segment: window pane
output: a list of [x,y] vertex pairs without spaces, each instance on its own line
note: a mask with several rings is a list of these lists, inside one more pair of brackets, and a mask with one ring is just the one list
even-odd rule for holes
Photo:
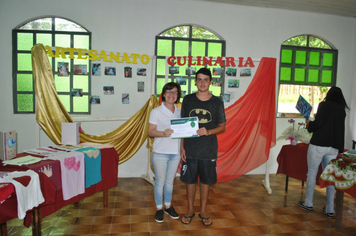
[[168,30],[160,34],[160,36],[169,37],[175,37],[188,38],[189,36],[189,26],[178,26],[180,27],[175,27]]
[[194,93],[198,91],[198,89],[195,83],[195,78],[190,81],[191,89],[191,93]]
[[87,35],[74,35],[74,48],[87,49],[89,49],[89,36]]
[[283,67],[281,68],[280,77],[280,81],[291,81],[291,68]]
[[193,57],[198,56],[204,56],[206,55],[205,50],[205,42],[192,42],[192,45],[191,54]]
[[83,97],[73,97],[73,112],[89,112],[88,101],[88,96],[86,95],[81,96]]
[[308,81],[310,83],[318,83],[319,81],[319,70],[313,69],[309,69],[309,73],[308,76],[309,74]]
[[307,57],[307,53],[308,52],[304,51],[297,50],[296,53],[296,60],[295,64],[300,65],[306,65]]
[[320,52],[310,52],[310,56],[309,63],[310,66],[319,66],[320,64]]
[[330,70],[322,70],[322,84],[331,84],[332,82],[332,71]]
[[33,46],[33,34],[31,33],[18,33],[17,36],[18,42],[17,49],[20,50],[31,50],[31,49]]
[[30,74],[17,74],[17,90],[20,91],[33,91],[33,84],[32,75]]
[[17,110],[20,112],[32,112],[34,111],[33,102],[34,96],[31,94],[18,94],[17,97]]
[[309,36],[309,47],[320,48],[331,49],[330,45],[329,45],[324,41],[322,39],[311,36]]
[[88,76],[80,75],[78,75],[73,77],[73,88],[83,89],[83,92],[86,93],[90,90],[89,89]]
[[52,36],[51,34],[47,34],[37,33],[36,36],[36,40],[37,42],[35,43],[39,44],[42,44],[46,46],[46,45],[53,46],[52,40]]
[[175,43],[175,50],[174,55],[177,56],[189,56],[189,42],[187,41],[176,40]]
[[171,56],[172,54],[172,40],[165,40],[159,39],[157,43],[157,56]]
[[282,49],[281,58],[281,63],[286,64],[292,64],[293,52],[292,50]]
[[305,72],[306,72],[305,69],[297,68],[295,68],[295,74],[294,81],[298,83],[304,83],[305,81],[305,75],[306,77]]
[[324,53],[323,56],[323,66],[326,67],[332,67],[333,65],[333,56],[335,56],[331,53]]
[[218,98],[221,94],[221,87],[219,86],[212,86],[212,84],[209,88],[209,91],[211,91],[213,95],[218,96]]
[[20,71],[32,71],[32,67],[31,54],[24,54],[18,53],[18,68],[16,68]]
[[220,43],[208,43],[208,56],[211,57],[218,57],[222,55],[222,44]]
[[219,39],[216,35],[209,31],[205,29],[199,27],[193,26],[192,29],[192,38],[201,39],[208,39],[219,40]]
[[[177,64],[174,66],[179,68],[179,73],[173,75],[178,76],[185,76],[186,74],[186,66],[185,65],[181,66],[178,66]],[[183,61],[182,59],[181,61]]]
[[157,94],[161,94],[163,88],[165,84],[165,79],[157,79],[157,85],[156,90],[157,88],[156,92]]
[[70,112],[70,95],[58,95],[61,101],[61,102],[64,106],[67,112]]
[[306,46],[307,42],[307,36],[305,35],[299,35],[301,36],[297,36],[289,39],[282,43],[284,44],[281,45],[285,45],[300,46]]
[[63,47],[65,48],[70,47],[70,35],[60,34],[56,34],[55,37],[55,46],[59,47]]
[[44,18],[36,20],[35,20],[28,23],[20,27],[20,29],[35,30],[52,30],[52,18]]
[[156,71],[157,75],[163,75],[163,76],[165,75],[166,65],[166,60],[164,59],[157,59],[157,69]]
[[58,92],[68,92],[69,94],[70,90],[70,82],[69,77],[61,77],[63,76],[59,77],[56,73],[55,78],[55,83],[57,91]]
[[83,32],[87,32],[86,30],[79,25],[73,22],[60,18],[55,18],[55,30],[58,31],[72,31]]

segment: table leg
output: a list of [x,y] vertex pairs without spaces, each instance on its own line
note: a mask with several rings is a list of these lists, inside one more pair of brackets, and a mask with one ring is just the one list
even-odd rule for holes
[[344,192],[340,191],[336,189],[336,198],[335,202],[336,206],[335,213],[335,226],[337,231],[341,231],[342,223],[343,205],[344,196]]
[[286,176],[286,181],[285,188],[285,192],[289,191],[288,190],[288,182],[289,178],[290,177]]
[[104,189],[106,190],[103,190],[103,206],[104,208],[108,208],[108,189]]
[[40,212],[40,208],[35,208],[32,212],[32,236],[41,236],[41,223]]
[[7,236],[7,227],[6,222],[2,223],[0,225],[1,232],[1,236]]

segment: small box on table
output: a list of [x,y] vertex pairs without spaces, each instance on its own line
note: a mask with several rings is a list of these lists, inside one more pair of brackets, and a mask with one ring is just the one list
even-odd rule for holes
[[15,130],[12,131],[4,132],[1,132],[0,130],[0,159],[3,160],[9,160],[17,156],[17,135]]
[[81,129],[80,122],[75,122],[73,123],[62,123],[62,124],[61,143],[64,145],[78,145],[80,142],[80,135]]

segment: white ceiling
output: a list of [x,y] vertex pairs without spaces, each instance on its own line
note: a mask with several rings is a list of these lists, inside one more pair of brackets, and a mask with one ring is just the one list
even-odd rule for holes
[[240,5],[261,7],[272,8],[293,10],[297,11],[312,12],[318,13],[325,14],[337,15],[347,17],[356,18],[356,0],[200,0],[203,1],[208,1],[224,3],[235,4]]

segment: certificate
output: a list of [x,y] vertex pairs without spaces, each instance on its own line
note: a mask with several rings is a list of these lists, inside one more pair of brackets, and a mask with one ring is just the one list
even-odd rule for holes
[[174,131],[171,135],[172,139],[189,138],[195,137],[199,137],[197,134],[197,130],[199,129],[198,118],[199,117],[186,117],[188,118],[171,119],[171,127]]

